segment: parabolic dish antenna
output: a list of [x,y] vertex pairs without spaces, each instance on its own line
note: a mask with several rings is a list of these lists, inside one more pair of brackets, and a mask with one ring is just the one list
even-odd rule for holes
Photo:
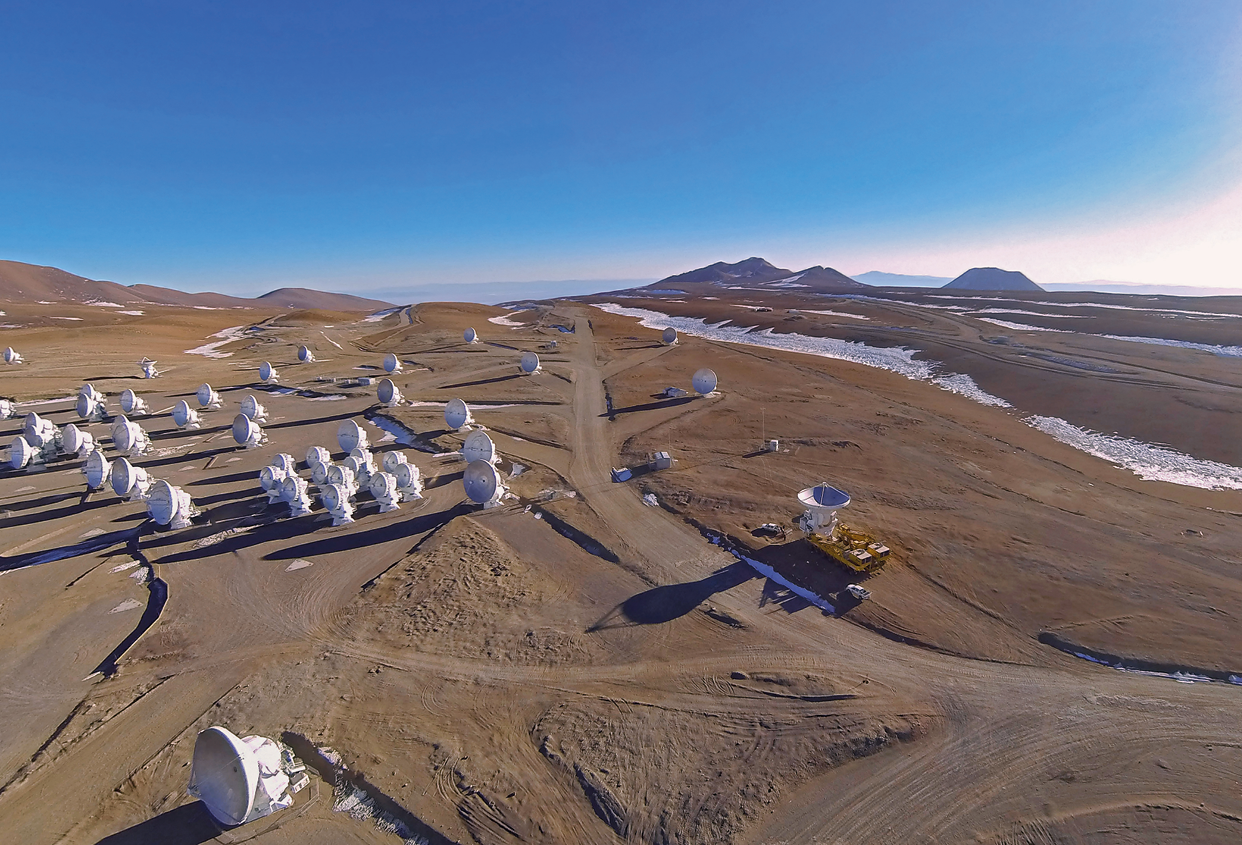
[[358,448],[366,448],[368,444],[367,433],[353,420],[346,420],[338,427],[338,443],[342,451],[349,453]]
[[85,420],[99,420],[105,415],[105,409],[102,395],[95,393],[90,394],[80,393],[76,401],[76,409],[79,417]]
[[14,415],[14,405],[9,399],[0,399],[0,419],[6,419]]
[[263,362],[259,368],[259,375],[261,380],[265,382],[275,381],[277,376],[275,368],[268,362]]
[[360,475],[363,464],[359,459],[352,454],[350,454],[343,459],[340,465],[343,469],[347,469],[357,477]]
[[322,487],[328,483],[328,476],[329,468],[333,466],[332,461],[328,460],[311,464],[312,481],[318,486]]
[[169,525],[177,514],[180,505],[176,489],[168,481],[161,479],[154,482],[147,499],[149,513],[156,522],[162,525]]
[[474,343],[477,338],[477,333],[472,327],[465,330],[463,336],[466,343]]
[[198,733],[193,754],[191,792],[198,796],[213,817],[225,825],[239,825],[247,820],[254,807],[256,793],[260,785],[259,763],[253,752],[241,739],[222,727],[212,727]]
[[288,503],[291,509],[291,516],[302,516],[311,512],[311,503],[306,488],[306,481],[294,474],[289,474],[279,483],[279,500]]
[[21,435],[15,437],[11,443],[9,453],[9,460],[10,466],[14,469],[21,469],[27,466],[32,460],[37,450]]
[[256,422],[262,422],[266,421],[266,411],[263,405],[261,405],[253,394],[247,394],[243,399],[240,406],[241,414]]
[[468,464],[477,461],[482,461],[493,464],[496,457],[495,447],[493,442],[486,432],[479,430],[472,432],[467,436],[461,449],[462,457]]
[[275,488],[277,488],[287,475],[286,471],[278,467],[269,465],[262,468],[260,472],[259,477],[261,488],[265,491],[271,491]]
[[306,363],[314,362],[315,358],[311,350],[306,345],[300,345],[298,351],[297,355],[299,362]]
[[401,363],[398,358],[394,353],[389,353],[384,356],[383,363],[384,370],[390,374],[400,372],[402,368]]
[[532,374],[540,369],[540,363],[538,355],[530,350],[522,354],[520,362],[520,367],[522,372],[528,374]]
[[262,430],[253,420],[244,414],[236,415],[232,424],[232,435],[238,445],[249,447],[260,445],[262,438]]
[[79,396],[86,396],[92,398],[100,395],[90,383],[86,383],[79,389]]
[[328,450],[321,446],[313,446],[308,449],[306,457],[307,466],[313,469],[316,465],[330,463],[331,461],[331,456]]
[[83,470],[89,490],[100,490],[108,480],[111,469],[111,462],[106,458],[101,450],[95,450],[88,455]]
[[851,500],[849,494],[825,483],[803,489],[798,495],[799,502],[809,509],[815,509],[834,510],[848,506]]
[[392,380],[387,378],[384,378],[379,381],[377,389],[377,397],[380,402],[388,406],[393,406],[398,404],[402,401],[402,396]]
[[382,464],[384,471],[391,473],[395,473],[397,466],[407,463],[408,459],[404,452],[396,451],[391,451],[384,454],[382,460]]
[[91,434],[80,429],[76,425],[71,423],[62,430],[62,449],[67,454],[77,454],[81,452],[91,452],[94,448],[94,439]]
[[142,454],[146,452],[149,446],[149,439],[139,424],[130,421],[126,421],[114,426],[112,432],[114,445],[118,451],[128,454]]
[[287,453],[278,453],[272,461],[272,465],[281,469],[288,473],[292,473],[296,472],[296,466],[293,457]]
[[148,379],[156,377],[160,374],[156,368],[156,362],[147,358],[145,357],[138,363],[143,373],[143,377]]
[[404,462],[395,466],[392,473],[396,479],[400,488],[408,488],[418,486],[421,479],[421,474],[416,464]]
[[692,387],[699,395],[707,395],[713,392],[717,386],[717,377],[714,371],[708,368],[703,368],[696,371],[692,377]]
[[322,496],[323,503],[326,509],[331,512],[341,510],[343,504],[347,504],[349,498],[348,493],[342,486],[335,484],[329,484],[323,489]]
[[464,401],[458,398],[453,398],[447,404],[445,408],[444,415],[446,423],[450,429],[458,430],[472,421],[470,410]]
[[11,347],[6,347],[3,354],[3,359],[6,364],[17,364],[22,362],[22,356]]
[[222,404],[220,396],[208,383],[204,383],[198,389],[196,393],[196,398],[201,408],[218,407]]
[[145,469],[134,467],[125,457],[120,457],[113,462],[110,477],[113,490],[119,497],[144,498],[149,488],[149,480]]
[[662,340],[664,344],[669,345],[676,343],[677,339],[677,333],[675,328],[671,327],[666,327],[662,333]]
[[191,408],[186,400],[179,400],[174,406],[171,413],[173,420],[180,428],[197,427],[199,422],[199,416],[197,412]]
[[369,489],[373,497],[379,504],[381,513],[386,513],[398,509],[401,498],[396,478],[387,472],[378,472],[373,475],[369,483]]
[[142,414],[146,412],[146,406],[144,401],[131,389],[127,388],[120,394],[120,403],[122,410],[125,414]]
[[489,505],[497,501],[503,493],[503,489],[499,475],[493,465],[484,461],[475,461],[468,465],[463,475],[463,484],[467,497],[473,502],[478,504]]

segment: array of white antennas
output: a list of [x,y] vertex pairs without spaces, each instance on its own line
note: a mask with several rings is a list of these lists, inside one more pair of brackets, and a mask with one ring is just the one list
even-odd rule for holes
[[107,459],[102,450],[96,449],[87,454],[82,470],[85,476],[88,490],[96,491],[102,488],[109,480],[113,464]]
[[300,363],[313,363],[316,359],[311,350],[305,345],[300,345],[298,351],[297,356]]
[[671,327],[666,327],[662,333],[662,342],[666,345],[673,345],[677,343],[677,332],[675,328]]
[[474,430],[466,437],[461,450],[462,457],[468,464],[477,461],[483,461],[494,465],[499,459],[493,442],[487,433],[481,430]]
[[[126,458],[121,457],[112,462],[109,476],[112,488],[116,495],[129,501],[145,500],[153,483],[145,469],[133,466]],[[88,486],[92,480],[88,476]]]
[[120,415],[114,420],[111,432],[114,447],[120,452],[131,457],[144,455],[150,450],[151,444],[148,434],[138,423],[128,420],[124,415]]
[[264,467],[260,472],[260,485],[269,496],[269,504],[283,502],[290,505],[291,515],[297,517],[311,513],[311,502],[306,481],[297,475],[295,463],[291,455],[282,452],[276,456],[271,465]]
[[377,471],[373,456],[369,449],[360,447],[353,450],[341,464],[350,468],[353,472],[360,488],[368,488],[372,477]]
[[498,506],[507,492],[495,467],[486,461],[480,460],[468,464],[463,475],[463,484],[467,497],[473,502],[487,508]]
[[149,379],[157,377],[161,374],[156,368],[156,362],[147,358],[145,356],[138,364],[142,370],[143,378]]
[[384,472],[393,476],[402,501],[410,501],[421,499],[423,486],[420,471],[416,465],[408,462],[408,458],[403,452],[393,451],[385,453],[382,462]]
[[[353,523],[354,506],[350,500],[352,495],[350,491],[341,485],[330,483],[322,488],[321,499],[326,509],[332,517],[332,526],[338,526]],[[332,469],[339,470],[340,468],[333,465]]]
[[180,400],[174,405],[171,414],[174,421],[181,429],[198,429],[200,426],[200,416],[198,412],[190,407],[186,400]]
[[0,419],[8,419],[16,414],[16,406],[11,400],[5,399],[0,399]]
[[327,484],[327,472],[329,467],[333,465],[330,454],[326,448],[319,446],[312,446],[307,452],[307,463],[312,475],[312,479],[316,485],[321,486]]
[[243,399],[241,403],[240,410],[242,414],[257,423],[262,423],[267,421],[267,415],[265,407],[261,404],[253,394],[247,394]]
[[241,825],[267,816],[293,804],[292,793],[301,790],[309,780],[303,769],[291,755],[285,755],[276,741],[260,736],[238,737],[223,727],[213,726],[199,733],[194,748],[188,790],[189,795],[200,800],[214,818],[225,826]]
[[84,420],[97,422],[103,420],[106,415],[105,398],[104,394],[98,392],[89,382],[81,388],[76,401],[76,410],[79,416]]
[[22,434],[14,438],[10,445],[9,462],[12,469],[21,469],[33,465],[44,464],[58,457],[63,447],[63,434],[54,424],[32,412],[25,417]]
[[222,407],[223,403],[219,393],[212,388],[210,384],[204,383],[196,390],[196,397],[201,409],[217,409]]
[[145,401],[141,398],[131,389],[127,388],[120,394],[120,403],[123,413],[127,415],[138,416],[148,414],[148,409]]
[[10,365],[23,363],[23,359],[21,355],[15,351],[12,347],[6,347],[3,354],[3,358],[5,363]]
[[718,383],[716,372],[708,368],[701,368],[694,373],[692,377],[692,386],[695,392],[703,396],[706,396],[714,392]]
[[372,475],[369,485],[369,489],[373,497],[379,504],[381,513],[386,513],[398,509],[402,498],[398,486],[396,477],[392,474],[385,471],[380,471]]
[[540,371],[541,367],[539,357],[535,352],[527,351],[521,357],[519,365],[522,373],[529,375]]
[[162,479],[156,481],[151,485],[146,498],[148,514],[156,522],[171,529],[181,529],[189,526],[193,517],[199,515],[199,510],[194,506],[191,496],[184,490]]
[[445,422],[450,429],[459,430],[473,423],[474,421],[469,408],[465,402],[458,398],[453,398],[447,403],[444,413]]
[[350,453],[357,449],[367,449],[369,445],[367,434],[354,420],[346,420],[339,425],[337,435],[340,448],[342,452]]
[[260,447],[267,442],[266,434],[256,422],[244,413],[239,413],[235,417],[231,427],[233,438],[237,444],[248,449]]
[[387,378],[383,378],[378,382],[377,393],[377,399],[383,404],[389,407],[394,407],[400,404],[403,400],[403,396],[392,380]]
[[69,423],[62,431],[61,452],[67,456],[73,456],[86,457],[99,448],[92,434],[80,428],[75,424]]
[[279,379],[276,369],[270,363],[265,361],[259,366],[259,375],[261,380],[265,383],[277,383]]
[[832,538],[835,533],[838,523],[836,511],[849,505],[851,500],[847,493],[825,483],[803,489],[798,495],[799,502],[806,508],[797,521],[798,528],[808,533],[816,533]]
[[390,374],[399,373],[402,371],[402,363],[394,353],[389,353],[384,356],[382,364],[385,371]]
[[466,329],[463,334],[464,340],[467,344],[474,344],[477,340],[477,334],[474,328],[471,327]]

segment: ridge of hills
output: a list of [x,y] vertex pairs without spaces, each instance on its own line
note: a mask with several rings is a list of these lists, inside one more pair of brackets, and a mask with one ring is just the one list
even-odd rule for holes
[[266,306],[281,308],[366,312],[392,307],[392,303],[350,295],[303,288],[280,288],[254,298],[237,297],[212,292],[192,293],[146,284],[124,285],[110,281],[89,279],[56,268],[0,259],[0,302],[16,303],[64,302],[163,305],[208,308],[228,308]]
[[819,292],[837,292],[867,290],[869,286],[854,280],[834,269],[817,265],[798,272],[776,267],[761,257],[752,257],[735,263],[719,262],[680,274],[670,276],[638,290],[652,290],[704,286],[716,287],[741,286],[758,289],[806,289]]

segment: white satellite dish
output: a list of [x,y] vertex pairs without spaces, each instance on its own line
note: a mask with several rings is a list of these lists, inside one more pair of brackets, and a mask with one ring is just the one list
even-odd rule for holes
[[261,380],[266,383],[273,383],[278,381],[277,370],[268,362],[263,362],[259,368],[259,375]]
[[836,511],[849,505],[851,500],[848,494],[825,483],[803,489],[798,495],[798,500],[806,509],[798,521],[799,528],[809,533],[820,533],[832,536],[835,532],[837,524]]
[[67,455],[78,455],[85,456],[96,450],[96,444],[93,435],[81,429],[75,424],[70,423],[62,431],[62,452]]
[[42,449],[55,443],[60,437],[59,429],[49,420],[42,418],[36,412],[31,412],[26,417],[23,424],[23,436],[32,447]]
[[328,483],[328,474],[329,468],[334,464],[330,461],[325,461],[311,465],[312,481],[321,488]]
[[191,408],[186,400],[179,400],[174,406],[171,413],[173,420],[180,428],[197,429],[200,424],[200,417],[197,411]]
[[29,443],[24,436],[15,436],[11,443],[9,453],[9,464],[14,469],[24,469],[28,464],[41,462],[36,457],[41,454],[40,450]]
[[325,509],[331,514],[333,527],[353,522],[353,506],[350,501],[351,495],[345,488],[335,484],[330,484],[323,489],[322,498]]
[[197,400],[201,408],[218,408],[222,406],[222,401],[219,393],[212,388],[209,383],[204,383],[198,389],[196,393]]
[[7,419],[11,417],[15,414],[15,406],[13,402],[7,399],[0,398],[0,419]]
[[129,421],[121,417],[113,427],[112,432],[113,445],[119,451],[130,456],[139,456],[147,453],[151,446],[149,437],[145,431],[138,423]]
[[148,410],[145,401],[140,397],[131,389],[127,388],[120,394],[120,403],[122,410],[125,414],[141,415],[146,414]]
[[708,368],[701,368],[694,373],[692,377],[692,387],[698,394],[706,396],[714,391],[717,386],[717,377],[714,371]]
[[280,499],[290,505],[291,511],[291,516],[296,517],[303,516],[310,513],[312,508],[311,501],[307,492],[307,482],[296,474],[290,473],[280,483]]
[[149,491],[147,498],[148,514],[159,524],[174,529],[189,527],[191,518],[199,513],[192,503],[190,495],[180,488],[172,485],[166,480],[161,479],[154,482]]
[[103,395],[98,393],[91,383],[85,383],[79,390],[79,396],[86,396],[92,398]]
[[143,378],[149,379],[154,378],[160,375],[159,371],[156,368],[156,362],[147,358],[145,357],[138,363],[143,372]]
[[343,452],[349,453],[358,448],[366,448],[368,444],[367,434],[355,420],[346,420],[338,427],[338,444]]
[[311,350],[305,345],[300,345],[298,351],[297,356],[299,361],[303,363],[310,363],[316,360]]
[[662,342],[667,345],[674,345],[677,341],[677,333],[675,328],[671,327],[666,327],[662,333]]
[[373,455],[368,448],[359,447],[351,451],[349,457],[356,461],[358,468],[356,473],[359,477],[359,481],[360,485],[364,485],[369,484],[370,476],[377,471]]
[[466,343],[471,344],[476,342],[477,338],[477,333],[473,327],[465,329],[463,336]]
[[473,421],[469,408],[464,401],[458,398],[453,398],[447,404],[445,408],[444,415],[446,423],[450,429],[459,430]]
[[472,431],[466,438],[461,449],[462,458],[468,463],[472,463],[476,461],[484,461],[493,465],[498,458],[493,442],[486,432],[481,430]]
[[133,466],[125,457],[121,457],[112,463],[110,479],[113,490],[120,497],[127,498],[131,501],[145,499],[152,483],[144,469]]
[[482,504],[485,508],[492,507],[498,504],[506,491],[494,466],[486,461],[476,461],[468,465],[463,475],[463,484],[467,497],[476,504]]
[[378,472],[373,475],[370,481],[369,488],[373,497],[380,505],[380,513],[386,513],[398,509],[401,496],[395,476],[386,472]]
[[76,410],[81,419],[91,421],[100,421],[105,417],[106,411],[103,394],[94,393],[93,389],[91,393],[80,393],[76,401]]
[[351,499],[357,494],[358,484],[355,472],[351,467],[343,463],[330,465],[327,469],[327,487],[336,486],[346,491]]
[[377,389],[377,397],[379,401],[386,406],[393,407],[400,404],[403,398],[401,393],[391,379],[384,378],[379,381]]
[[283,470],[287,473],[296,473],[296,463],[292,455],[285,453],[278,453],[273,459],[271,465],[279,468]]
[[383,470],[391,474],[395,472],[398,465],[407,463],[408,459],[404,452],[397,451],[390,451],[383,455],[382,462]]
[[89,453],[83,468],[88,489],[93,491],[101,489],[108,482],[112,466],[101,450],[96,450]]
[[421,473],[415,464],[404,462],[397,465],[392,473],[396,480],[398,489],[401,494],[402,500],[409,501],[421,498],[422,488]]
[[305,775],[301,775],[296,786],[289,776],[297,771],[286,771],[286,763],[280,747],[275,741],[261,736],[248,736],[241,740],[223,727],[213,726],[199,733],[194,748],[188,793],[193,797],[200,799],[211,815],[220,823],[227,826],[241,825],[270,815],[293,804],[292,793],[306,785]]
[[394,353],[389,353],[384,356],[383,363],[384,370],[390,374],[402,372],[402,366],[400,361]]
[[7,364],[19,364],[23,362],[23,357],[11,347],[6,347],[3,354],[4,362]]
[[265,492],[272,493],[274,490],[279,497],[280,484],[288,474],[285,470],[279,467],[269,465],[262,468],[259,474],[260,486]]
[[242,401],[240,409],[243,415],[257,423],[261,423],[267,421],[266,409],[261,405],[253,394],[247,394]]
[[318,464],[331,464],[331,456],[328,450],[321,446],[313,446],[308,449],[306,457],[306,462],[309,468],[313,469]]
[[533,374],[541,369],[538,354],[528,351],[521,356],[520,365],[521,371],[526,374]]
[[244,414],[237,414],[231,426],[233,437],[237,444],[249,448],[256,448],[266,443],[266,436],[261,427],[253,420]]

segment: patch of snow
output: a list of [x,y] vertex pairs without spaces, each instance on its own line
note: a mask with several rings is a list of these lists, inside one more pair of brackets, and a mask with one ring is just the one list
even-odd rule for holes
[[61,398],[22,402],[17,403],[17,407],[26,408],[38,407],[68,401],[76,402],[77,397],[74,395]]
[[512,328],[524,328],[525,324],[508,319],[512,314],[521,313],[520,311],[514,311],[506,315],[496,316],[487,318],[489,322],[497,325],[506,326]]
[[144,607],[143,603],[131,598],[124,601],[112,609],[109,613],[115,613],[128,611]]
[[70,321],[81,321],[84,319],[79,317],[59,316],[50,316],[51,319],[65,320]]
[[1114,340],[1174,347],[1206,352],[1222,357],[1242,357],[1242,346],[1223,346],[1159,338],[1100,334],[1095,336]]
[[1048,332],[1059,333],[1073,333],[1068,330],[1060,329],[1017,323],[990,317],[977,317],[976,319],[1008,329],[1018,331]]
[[122,304],[103,301],[88,301],[82,304],[92,306],[118,308],[124,307]]
[[330,338],[329,339],[325,332],[321,332],[321,335],[330,343],[339,349],[343,349],[340,344],[337,343]]
[[139,561],[133,560],[126,563],[123,563],[113,567],[110,570],[111,573],[117,573],[131,569],[139,565]]
[[994,407],[1009,408],[1013,406],[1007,401],[983,391],[968,374],[952,374],[950,375],[933,377],[931,381],[946,390],[966,397],[981,404]]
[[223,346],[240,339],[245,331],[246,326],[237,326],[225,329],[212,335],[213,338],[223,338],[215,342],[208,343],[190,350],[185,350],[185,354],[196,354],[211,358],[218,358],[231,357],[234,353],[217,351]]
[[872,319],[866,316],[832,310],[793,309],[789,309],[798,313],[805,313],[845,318],[868,321]]
[[393,308],[382,310],[369,315],[363,318],[361,322],[378,322],[382,320],[386,317],[399,312],[403,310],[405,306],[399,306]]
[[132,316],[140,316],[144,315],[144,311],[140,310],[121,310],[116,313]]
[[1019,309],[993,308],[984,308],[970,311],[970,315],[985,314],[1004,314],[1034,316],[1047,317],[1058,319],[1089,319],[1089,315],[1085,315],[1075,314],[1071,315],[1067,314],[1057,315],[1044,312],[1037,312]]
[[293,571],[313,566],[313,562],[303,559],[296,559],[289,564],[285,569],[286,572]]

